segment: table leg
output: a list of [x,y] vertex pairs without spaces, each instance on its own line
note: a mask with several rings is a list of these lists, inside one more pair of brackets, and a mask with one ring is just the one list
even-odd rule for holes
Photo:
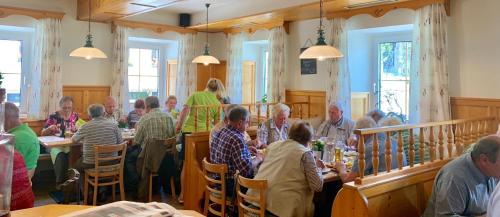
[[76,164],[76,163],[80,157],[82,153],[81,148],[83,147],[80,145],[72,145],[71,147],[70,145],[69,160],[69,168],[75,168]]

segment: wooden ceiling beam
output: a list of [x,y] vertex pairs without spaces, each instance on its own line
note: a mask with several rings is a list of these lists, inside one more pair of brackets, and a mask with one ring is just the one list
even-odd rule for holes
[[223,29],[224,33],[229,34],[235,34],[243,32],[252,33],[253,33],[259,30],[269,30],[276,27],[281,26],[285,27],[285,31],[288,35],[289,31],[289,22],[285,21],[274,21],[270,22],[261,24],[251,24],[238,27],[229,28]]
[[368,14],[374,17],[380,17],[384,15],[390,11],[403,8],[408,9],[416,10],[423,7],[431,4],[440,3],[444,3],[448,16],[450,15],[450,0],[414,0],[410,1],[398,2],[387,4],[374,6],[354,9],[348,9],[341,11],[332,12],[328,12],[326,16],[329,19],[340,17],[347,19],[353,16],[361,14]]
[[176,32],[182,34],[189,34],[189,33],[193,34],[197,32],[196,30],[180,27],[168,25],[149,23],[132,21],[122,20],[113,20],[112,25],[113,31],[117,25],[128,27],[133,29],[137,28],[148,29],[154,32],[159,33],[168,32],[166,31]]
[[58,19],[62,19],[64,17],[65,13],[61,12],[48,11],[31,9],[14,7],[2,6],[0,6],[0,18],[4,18],[13,15],[22,15],[31,17],[35,19],[52,18]]

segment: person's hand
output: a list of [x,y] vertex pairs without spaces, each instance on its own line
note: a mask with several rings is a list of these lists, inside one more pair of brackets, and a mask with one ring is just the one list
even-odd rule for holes
[[258,152],[256,147],[252,146],[250,146],[248,147],[250,152],[254,155],[257,155]]
[[335,166],[334,166],[337,172],[338,171],[340,173],[346,170],[346,165],[341,161],[337,161],[339,162],[335,162]]
[[254,155],[256,156],[255,159],[257,159],[259,161],[263,161],[264,159],[264,155],[261,153],[258,152]]
[[355,137],[351,137],[347,139],[347,144],[350,146],[355,146],[357,143],[357,138]]
[[182,126],[179,121],[176,125],[176,133],[180,133]]
[[316,166],[321,169],[324,169],[325,167],[325,166],[324,162],[320,160],[316,160]]
[[48,127],[48,128],[52,134],[55,134],[60,133],[60,124],[56,124],[58,125],[52,125]]

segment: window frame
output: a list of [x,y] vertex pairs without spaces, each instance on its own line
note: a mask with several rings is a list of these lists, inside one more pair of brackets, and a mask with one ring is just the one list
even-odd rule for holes
[[32,78],[31,74],[32,70],[32,65],[33,61],[32,57],[34,53],[33,51],[34,37],[35,29],[31,27],[22,27],[12,26],[0,25],[0,40],[21,41],[21,75],[20,98],[20,106],[19,104],[20,113],[25,114],[27,113],[27,105],[28,99],[27,94],[24,90],[28,90],[29,86],[29,80]]

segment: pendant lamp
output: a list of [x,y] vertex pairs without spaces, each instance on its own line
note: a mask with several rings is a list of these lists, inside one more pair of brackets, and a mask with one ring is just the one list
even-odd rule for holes
[[71,52],[69,56],[74,57],[79,57],[84,58],[88,60],[95,58],[107,58],[106,54],[99,49],[94,47],[93,44],[92,39],[93,37],[90,30],[91,20],[91,0],[88,0],[89,4],[88,19],[88,33],[86,37],[86,42],[84,46],[76,49]]
[[197,56],[197,57],[193,59],[192,63],[201,63],[205,65],[206,66],[210,64],[220,64],[219,60],[209,54],[208,41],[208,9],[210,5],[209,3],[205,4],[207,12],[206,13],[206,42],[204,51],[203,55]]
[[324,1],[320,0],[320,23],[318,31],[318,37],[317,42],[314,46],[310,47],[301,53],[299,58],[302,59],[317,59],[321,61],[322,60],[329,58],[338,58],[343,57],[343,54],[336,48],[328,45],[325,41],[325,33],[324,33],[322,20],[323,14],[323,2]]

